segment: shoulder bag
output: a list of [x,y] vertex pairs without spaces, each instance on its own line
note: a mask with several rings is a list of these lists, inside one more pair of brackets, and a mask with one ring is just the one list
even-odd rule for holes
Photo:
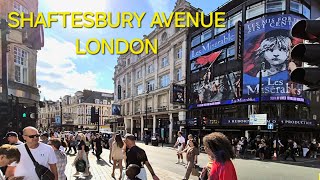
[[29,148],[28,147],[26,143],[25,146],[25,147],[30,157],[34,164],[36,173],[38,176],[40,180],[53,180],[55,179],[55,175],[46,167],[40,164],[36,161],[31,153]]

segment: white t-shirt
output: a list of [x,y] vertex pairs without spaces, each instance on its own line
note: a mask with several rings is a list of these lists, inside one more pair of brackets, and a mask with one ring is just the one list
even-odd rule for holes
[[[17,147],[20,152],[21,156],[20,161],[16,166],[16,168],[14,176],[24,176],[24,180],[39,180],[39,179],[35,171],[35,167],[25,147],[25,144],[22,144],[17,146]],[[57,163],[57,159],[55,154],[54,151],[51,146],[41,143],[39,143],[39,146],[35,149],[30,149],[31,152],[35,160],[40,164],[50,169],[49,164],[55,164]]]
[[182,136],[181,136],[177,138],[178,143],[181,143],[181,146],[184,142],[185,144],[185,138]]

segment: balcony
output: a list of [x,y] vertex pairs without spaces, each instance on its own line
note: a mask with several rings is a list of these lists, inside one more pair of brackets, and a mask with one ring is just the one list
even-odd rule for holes
[[158,108],[158,112],[162,112],[167,111],[167,106],[162,106]]

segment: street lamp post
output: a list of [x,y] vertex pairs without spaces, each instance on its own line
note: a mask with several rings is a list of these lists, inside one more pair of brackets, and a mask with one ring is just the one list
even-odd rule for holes
[[[63,114],[62,109],[62,98],[59,99],[61,99],[60,104],[60,118],[61,124],[59,125],[60,127],[61,128],[62,124],[62,121],[63,117],[62,119]],[[61,130],[62,130],[62,129],[59,129]]]
[[144,121],[144,129],[147,128],[147,124],[146,126],[147,120],[148,110],[147,109],[148,105],[147,107],[147,102],[149,90],[147,86],[146,96],[145,107],[145,111],[146,117]]
[[[260,67],[259,76],[259,103],[258,108],[259,108],[258,110],[260,115],[262,112],[262,71],[265,70],[265,62],[262,62]],[[258,127],[258,135],[260,132],[261,127],[259,125]]]

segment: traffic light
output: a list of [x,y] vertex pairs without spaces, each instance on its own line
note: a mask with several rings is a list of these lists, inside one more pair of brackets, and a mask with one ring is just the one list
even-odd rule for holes
[[[320,20],[301,20],[295,24],[292,28],[291,32],[292,36],[298,38],[311,41],[309,42],[320,42]],[[291,69],[291,80],[294,82],[306,85],[315,90],[320,88],[320,71],[319,67],[300,67],[298,68]],[[292,49],[291,54],[291,58],[297,61],[306,62],[310,65],[314,65],[319,66],[320,64],[320,44],[298,44]],[[290,64],[289,67],[290,70]]]
[[198,126],[198,119],[196,118],[193,119],[193,124],[194,126]]
[[206,126],[207,122],[207,118],[205,117],[203,117],[202,120],[202,126]]
[[24,106],[22,106],[21,109],[21,117],[23,118],[27,118],[27,113],[28,115],[27,111],[27,108]]
[[97,110],[95,107],[91,107],[91,123],[97,123],[99,120],[99,107]]

